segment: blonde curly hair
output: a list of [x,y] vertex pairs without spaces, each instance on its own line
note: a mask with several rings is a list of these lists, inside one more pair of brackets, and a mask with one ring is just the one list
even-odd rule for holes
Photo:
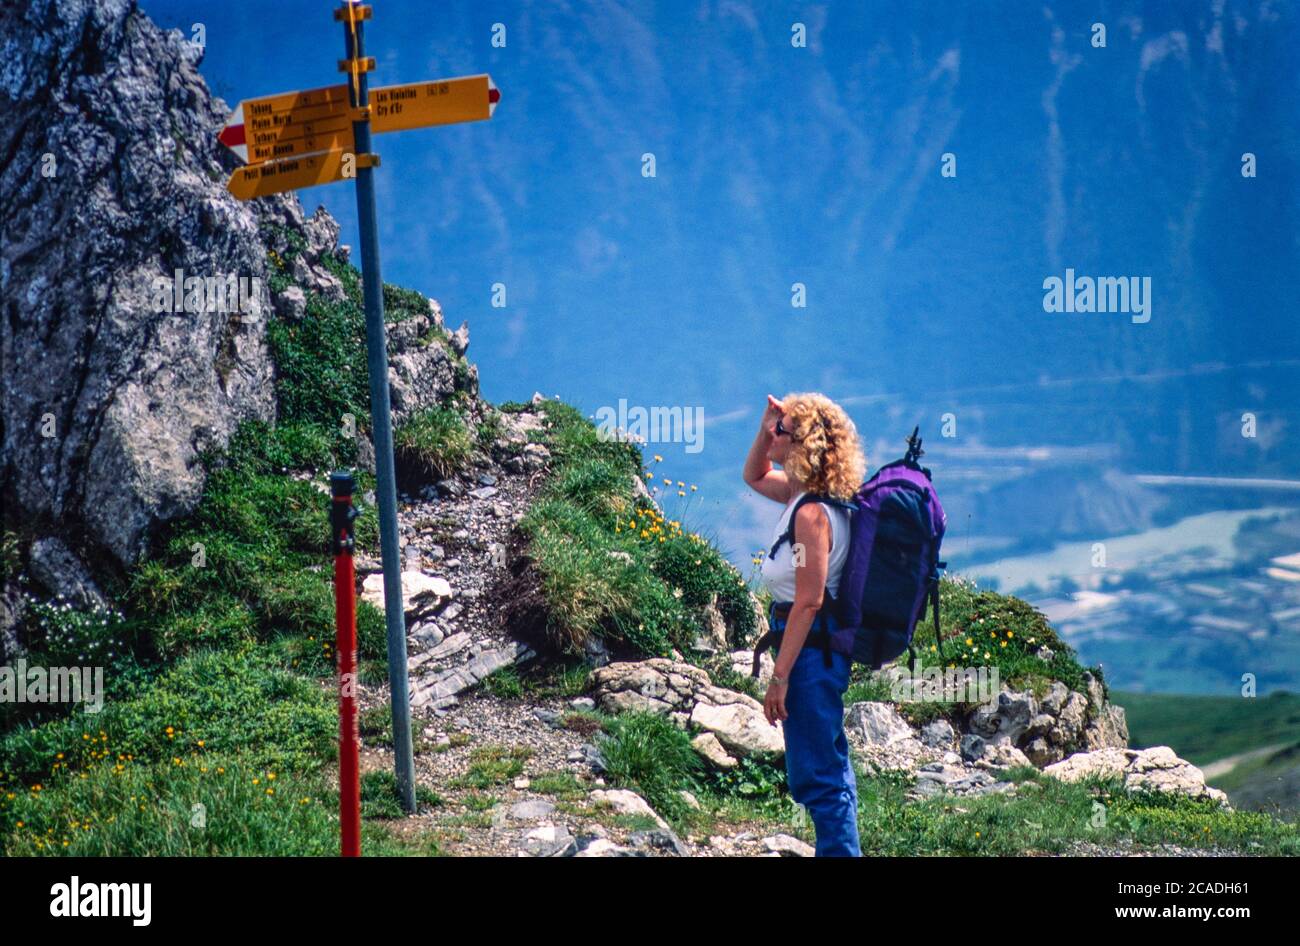
[[783,400],[783,424],[792,434],[791,449],[784,465],[785,472],[810,493],[826,495],[841,499],[851,498],[863,480],[866,462],[855,425],[842,408],[824,395],[817,393],[790,393]]

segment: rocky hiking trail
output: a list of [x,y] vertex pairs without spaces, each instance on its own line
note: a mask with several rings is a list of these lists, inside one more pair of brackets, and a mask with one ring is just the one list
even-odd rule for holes
[[[527,442],[528,432],[542,426],[539,414],[525,412],[504,416],[506,441],[522,448],[515,461],[424,487],[419,496],[402,495],[399,516],[417,783],[435,793],[443,802],[432,809],[427,805],[397,828],[403,834],[432,833],[447,853],[470,855],[661,854],[704,856],[810,849],[796,839],[738,829],[726,837],[681,839],[640,797],[626,790],[609,789],[601,775],[600,755],[580,714],[596,706],[591,697],[522,699],[496,696],[477,685],[496,670],[534,660],[538,654],[529,644],[514,639],[504,625],[500,603],[510,577],[505,552],[513,545],[512,530],[523,517],[543,476],[546,448]],[[378,560],[357,558],[363,598],[383,610],[383,581]],[[392,772],[392,744],[377,744],[362,731],[362,772]],[[362,713],[388,714],[388,687],[361,684]]]

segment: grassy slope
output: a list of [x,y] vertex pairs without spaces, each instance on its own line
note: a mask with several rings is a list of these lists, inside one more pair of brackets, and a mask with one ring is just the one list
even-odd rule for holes
[[[210,473],[197,511],[165,531],[152,555],[111,591],[119,609],[100,615],[41,605],[29,662],[59,665],[91,652],[107,665],[108,698],[102,713],[55,716],[0,708],[0,849],[10,853],[129,854],[319,854],[336,849],[337,797],[324,778],[334,756],[337,721],[333,693],[333,617],[326,496],[309,478],[356,460],[356,442],[342,433],[346,413],[364,430],[369,419],[359,273],[338,260],[324,262],[342,280],[348,297],[336,304],[310,292],[306,318],[296,324],[272,319],[267,331],[277,369],[277,425],[243,424],[223,455],[204,458]],[[359,608],[359,646],[363,677],[383,679],[384,633],[381,613],[363,602]],[[269,252],[271,290],[285,289],[302,236],[284,231],[288,252]],[[386,285],[387,320],[395,323],[427,308],[422,296]],[[378,543],[374,510],[359,500],[358,544],[373,553]],[[369,852],[394,854],[404,848],[371,823]],[[367,809],[382,811],[391,787],[372,779],[367,785]],[[429,462],[440,462],[429,436],[411,441]],[[12,536],[5,535],[6,567],[15,564]],[[434,331],[427,342],[445,345],[445,334]],[[453,355],[459,377],[466,377],[462,359]]]

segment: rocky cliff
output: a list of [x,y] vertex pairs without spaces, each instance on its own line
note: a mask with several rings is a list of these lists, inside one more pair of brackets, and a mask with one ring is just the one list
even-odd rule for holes
[[[163,32],[128,0],[33,0],[0,10],[4,68],[0,72],[0,216],[5,222],[0,248],[0,374],[3,378],[3,469],[6,524],[31,542],[31,574],[43,583],[77,598],[96,597],[92,572],[137,561],[158,524],[189,513],[202,494],[204,451],[222,449],[241,421],[276,418],[275,369],[267,341],[267,321],[276,310],[287,319],[302,318],[307,290],[338,301],[344,290],[319,262],[337,249],[338,226],[321,210],[307,221],[293,194],[240,203],[224,187],[235,161],[215,139],[229,108],[211,95],[197,69],[202,54],[176,31]],[[436,310],[405,325],[394,341],[394,401],[399,413],[433,401],[455,385],[447,351],[414,344],[440,316]],[[293,261],[292,285],[274,299],[268,249],[283,253],[290,238],[303,245]],[[461,355],[468,338],[464,329],[453,339]]]

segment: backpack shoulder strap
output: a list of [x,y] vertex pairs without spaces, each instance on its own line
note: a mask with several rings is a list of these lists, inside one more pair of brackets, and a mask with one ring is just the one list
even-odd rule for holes
[[809,493],[803,496],[796,502],[790,513],[787,528],[783,534],[779,536],[769,552],[769,558],[774,559],[777,552],[782,544],[794,545],[795,522],[799,509],[807,503],[812,502],[839,507],[851,513],[855,508],[852,503],[834,498],[829,496]]

